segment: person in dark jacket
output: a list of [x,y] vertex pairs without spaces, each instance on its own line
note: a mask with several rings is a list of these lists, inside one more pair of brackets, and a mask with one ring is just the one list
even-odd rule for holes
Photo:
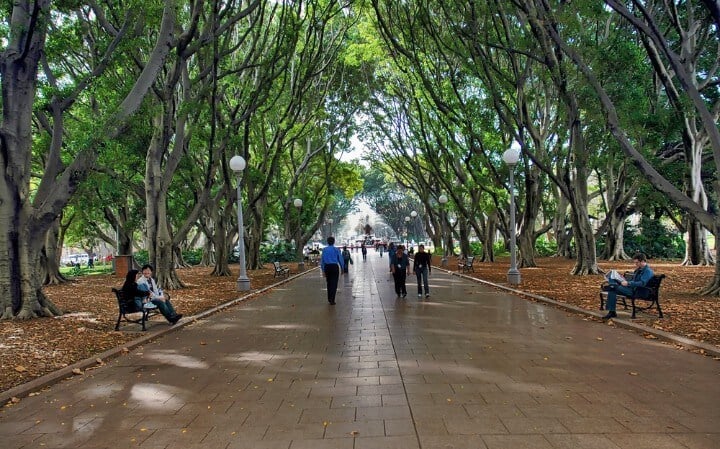
[[349,271],[349,265],[353,264],[353,262],[350,251],[348,250],[347,246],[344,246],[341,254],[342,254],[343,259],[344,263],[343,273],[347,274]]
[[428,277],[431,272],[431,254],[424,251],[424,245],[420,244],[418,248],[418,252],[414,255],[413,266],[413,270],[415,273],[417,278],[418,298],[422,297],[424,286],[425,296],[426,298],[430,296],[429,288]]
[[638,287],[645,287],[649,281],[653,278],[654,272],[647,263],[647,259],[644,253],[638,253],[633,256],[636,268],[631,279],[618,281],[614,279],[610,279],[607,284],[602,287],[604,291],[607,291],[607,299],[606,308],[609,312],[601,319],[606,320],[617,317],[616,311],[617,295],[628,296],[632,296]]
[[402,296],[404,299],[407,295],[406,284],[406,279],[410,269],[409,257],[404,252],[404,247],[400,244],[395,251],[395,255],[392,259],[393,262],[390,268],[394,279],[396,293],[398,298]]
[[140,276],[140,271],[132,269],[127,272],[125,280],[121,290],[123,293],[123,297],[128,299],[132,298],[138,311],[142,310],[145,303],[149,301],[150,292],[144,289],[139,288],[137,281]]

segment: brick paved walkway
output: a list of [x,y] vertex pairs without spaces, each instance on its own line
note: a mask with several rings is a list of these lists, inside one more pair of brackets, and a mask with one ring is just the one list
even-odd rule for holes
[[183,328],[87,374],[59,384],[0,413],[0,436],[3,448],[230,448],[314,449],[553,448],[651,449],[720,447],[720,364],[715,360],[677,349],[637,335],[435,271],[431,277],[431,299],[418,300],[412,278],[407,299],[395,299],[386,259],[371,251],[365,264],[358,252],[349,277],[343,277],[336,307],[327,304],[322,276],[316,271],[288,283],[252,301]]

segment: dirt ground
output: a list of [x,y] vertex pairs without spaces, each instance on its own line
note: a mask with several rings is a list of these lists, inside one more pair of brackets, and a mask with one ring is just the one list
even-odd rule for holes
[[[136,331],[114,331],[117,314],[117,303],[109,288],[122,286],[122,278],[111,275],[83,276],[62,285],[48,286],[45,293],[65,312],[64,316],[23,321],[0,321],[0,391],[4,391],[53,371],[98,354],[139,337]],[[720,347],[720,298],[700,297],[695,291],[710,282],[714,267],[681,267],[677,261],[651,261],[650,264],[656,273],[667,274],[661,289],[661,304],[665,317],[659,320],[655,313],[640,313],[636,321],[652,327],[715,345]],[[599,276],[570,276],[574,261],[554,258],[539,258],[537,268],[525,268],[521,269],[522,281],[519,289],[591,310],[599,310],[598,287],[603,278]],[[188,317],[238,297],[235,289],[238,266],[231,267],[235,275],[206,282],[213,268],[199,267],[179,270],[179,276],[187,287],[170,292],[177,310]],[[506,284],[508,261],[501,259],[493,263],[475,263],[474,276],[499,284]],[[247,271],[254,291],[277,282],[270,264],[267,269]],[[633,270],[633,262],[619,263],[600,262],[602,269]],[[290,264],[292,271],[296,273],[296,264]],[[136,324],[125,329],[137,329]],[[164,320],[161,316],[152,320]]]

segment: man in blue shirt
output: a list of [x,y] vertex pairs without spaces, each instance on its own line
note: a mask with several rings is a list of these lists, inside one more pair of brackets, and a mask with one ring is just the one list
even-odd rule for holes
[[602,319],[607,320],[617,317],[616,310],[617,294],[628,297],[634,295],[637,287],[645,287],[649,281],[653,278],[654,272],[647,263],[646,256],[642,253],[638,253],[633,256],[636,268],[631,279],[619,282],[615,280],[611,280],[608,285],[603,286],[603,290],[607,291],[607,297],[606,308],[609,312]]
[[328,301],[331,305],[335,305],[335,299],[340,272],[344,270],[344,261],[340,250],[334,246],[335,241],[334,237],[331,236],[327,238],[327,246],[323,249],[321,259],[321,269],[325,278],[326,277]]

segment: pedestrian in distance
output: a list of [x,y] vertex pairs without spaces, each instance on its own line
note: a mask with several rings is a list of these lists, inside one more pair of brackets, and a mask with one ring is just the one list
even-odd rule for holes
[[430,296],[428,277],[431,272],[431,254],[426,252],[423,244],[418,246],[418,252],[414,254],[413,265],[413,270],[416,275],[417,280],[418,298],[422,297],[423,293],[423,286],[426,299]]
[[364,262],[366,262],[367,258],[367,249],[364,243],[361,246],[361,251],[362,257]]
[[344,271],[344,263],[342,255],[339,249],[334,246],[335,241],[334,237],[331,236],[327,238],[327,246],[322,250],[321,261],[321,270],[326,280],[327,290],[327,296],[328,302],[332,305],[336,304],[335,300],[339,277],[341,271]]
[[395,242],[390,242],[388,249],[389,266],[389,270],[392,274],[393,270],[393,266],[397,252],[397,248],[394,243]]
[[393,263],[391,266],[391,270],[394,280],[395,291],[398,298],[407,296],[406,280],[410,270],[410,265],[408,256],[404,252],[404,247],[400,244],[395,251],[395,255],[392,259]]
[[342,251],[342,255],[344,264],[343,273],[347,274],[349,270],[349,265],[353,264],[353,262],[350,251],[348,250],[347,246],[344,246]]

